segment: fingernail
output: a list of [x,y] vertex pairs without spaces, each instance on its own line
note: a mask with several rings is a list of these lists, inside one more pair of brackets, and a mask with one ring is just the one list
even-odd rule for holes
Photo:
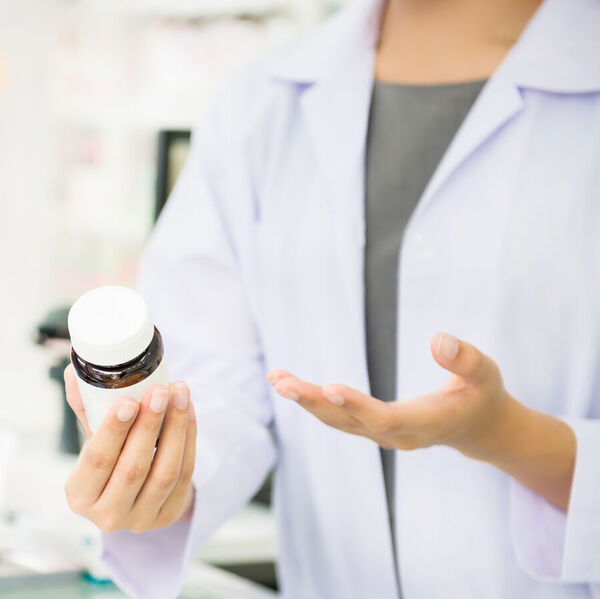
[[189,401],[189,395],[187,387],[185,384],[178,384],[174,386],[173,397],[173,403],[177,409],[182,410],[187,409]]
[[158,389],[153,392],[152,397],[150,403],[150,409],[155,412],[158,413],[164,412],[167,406],[168,400],[168,393],[166,389]]
[[341,395],[337,394],[323,393],[323,394],[327,400],[328,400],[334,404],[340,406],[344,404],[345,400]]
[[125,401],[118,409],[117,413],[117,417],[120,421],[125,422],[130,421],[136,412],[138,407],[137,402],[131,401]]
[[449,360],[453,360],[457,356],[459,349],[459,341],[454,337],[450,335],[446,334],[441,334],[438,343],[438,351],[445,359]]
[[195,410],[193,402],[190,401],[189,403],[189,407],[188,416],[190,421],[196,420],[195,419]]
[[272,385],[274,385],[282,378],[281,375],[275,374],[269,374],[267,377],[268,382]]
[[278,391],[279,394],[284,397],[291,400],[296,401],[299,399],[299,395],[294,392],[290,390],[286,390],[282,391]]

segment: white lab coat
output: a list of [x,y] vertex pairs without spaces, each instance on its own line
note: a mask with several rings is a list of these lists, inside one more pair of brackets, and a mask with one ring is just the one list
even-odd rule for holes
[[[314,383],[340,382],[368,392],[363,313],[364,152],[380,1],[360,0],[316,31],[267,55],[236,76],[194,134],[192,154],[144,254],[140,284],[164,338],[171,371],[191,385],[199,426],[195,513],[192,523],[141,534],[121,532],[105,536],[105,557],[118,583],[138,598],[175,598],[187,560],[201,541],[254,493],[271,467],[277,464],[274,498],[280,541],[279,574],[284,596],[290,599],[395,598],[394,570],[379,449],[373,442],[327,427],[296,404],[276,395],[264,379],[269,368],[284,368]],[[530,407],[567,418],[577,434],[578,454],[569,513],[564,514],[492,466],[469,459],[445,446],[397,454],[396,498],[398,565],[404,599],[493,598],[546,599],[600,597],[600,84],[600,2],[596,0],[546,0],[518,42],[484,88],[425,191],[407,227],[400,255],[397,384],[397,401],[439,388],[448,376],[430,357],[429,340],[436,331],[446,331],[469,341],[499,362],[508,391]]]

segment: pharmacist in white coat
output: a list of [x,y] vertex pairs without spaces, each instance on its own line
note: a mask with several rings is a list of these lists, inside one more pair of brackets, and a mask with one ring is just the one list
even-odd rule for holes
[[[279,577],[284,596],[291,599],[357,599],[398,597],[397,577],[403,599],[492,598],[558,599],[600,597],[600,2],[596,0],[544,0],[484,86],[428,184],[406,228],[401,249],[398,288],[396,403],[370,398],[364,334],[364,156],[382,2],[359,0],[314,32],[261,59],[235,78],[194,133],[191,156],[146,249],[141,268],[141,288],[163,337],[172,375],[189,383],[196,413],[197,435],[192,515],[159,530],[120,530],[105,535],[105,558],[118,584],[136,598],[175,598],[189,560],[201,542],[254,494],[271,468],[276,467],[274,499],[279,535]],[[389,525],[379,446],[395,449],[394,536]],[[67,489],[81,514],[86,502],[76,500],[79,471]]]

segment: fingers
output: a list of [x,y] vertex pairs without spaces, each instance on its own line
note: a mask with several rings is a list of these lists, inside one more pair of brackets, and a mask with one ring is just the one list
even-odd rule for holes
[[431,340],[431,352],[438,363],[454,374],[442,389],[411,399],[386,403],[342,384],[329,384],[322,387],[302,381],[285,370],[272,370],[267,377],[278,393],[284,397],[295,401],[322,421],[341,430],[368,437],[385,447],[394,447],[400,449],[411,449],[428,446],[435,443],[446,442],[454,436],[461,434],[476,412],[483,410],[494,389],[502,389],[502,378],[496,363],[473,346],[447,334],[439,333]]
[[192,413],[190,403],[190,393],[186,384],[182,382],[177,382],[170,385],[171,400],[167,410],[157,449],[153,459],[150,472],[134,503],[133,511],[142,510],[147,518],[151,516],[154,521],[162,506],[174,489],[179,480],[186,442],[188,423]]
[[412,398],[401,401],[384,402],[346,386],[338,384],[330,384],[323,387],[324,395],[357,418],[371,432],[377,435],[383,435],[391,432],[402,435],[417,434],[427,430],[439,420],[445,413],[445,398],[443,393],[435,391],[422,396]]
[[348,432],[356,432],[356,419],[347,411],[343,410],[325,397],[320,386],[303,381],[285,371],[272,371],[280,374],[270,377],[275,381],[274,388],[277,393],[288,399],[298,402],[302,407],[327,424]]
[[76,374],[72,364],[70,364],[65,368],[64,375],[67,401],[78,419],[86,435],[86,439],[90,438],[92,434],[89,427],[85,410],[76,379]]
[[[80,458],[80,462],[67,484],[67,496],[72,510],[89,518],[107,533],[125,529],[139,532],[169,525],[180,517],[190,496],[192,474],[194,469],[196,445],[196,421],[188,387],[182,382],[170,384],[170,389],[160,386],[153,387],[144,396],[140,404],[130,399],[117,402],[111,409],[105,421],[86,444]],[[160,431],[160,444],[155,444]]]
[[101,494],[111,476],[130,430],[136,419],[139,408],[138,403],[131,399],[124,399],[115,403],[109,411],[102,424],[95,433],[86,443],[81,452],[76,466],[65,487],[68,502],[73,511],[80,513],[95,502]]
[[398,435],[418,433],[435,421],[439,413],[439,394],[433,393],[429,395],[400,402],[391,402],[387,403],[349,387],[339,384],[329,384],[322,387],[304,382],[288,373],[282,378],[272,376],[276,381],[274,388],[280,395],[298,402],[301,406],[327,424],[342,430],[376,439],[380,442],[382,436],[392,433]]
[[102,494],[97,503],[100,510],[115,513],[122,513],[129,512],[150,471],[158,436],[169,401],[169,391],[163,386],[157,385],[148,390],[144,395],[140,404],[138,416],[128,435],[112,474]]
[[489,377],[497,374],[497,367],[493,361],[474,346],[446,333],[437,333],[432,339],[430,344],[431,352],[434,358],[440,365],[456,375],[474,382],[479,382]]
[[267,375],[267,379],[271,385],[274,385],[281,380],[292,375],[287,371],[279,369],[275,369],[270,371]]
[[174,522],[182,516],[182,511],[186,504],[186,499],[189,493],[195,464],[196,447],[197,427],[193,403],[190,402],[189,420],[186,433],[184,449],[179,478],[174,488],[166,501],[161,508],[156,521],[156,527],[164,527]]
[[346,412],[352,415],[370,430],[375,433],[386,432],[390,427],[394,419],[394,414],[389,404],[352,388],[339,384],[329,384],[322,387],[322,394],[333,404],[339,406]]

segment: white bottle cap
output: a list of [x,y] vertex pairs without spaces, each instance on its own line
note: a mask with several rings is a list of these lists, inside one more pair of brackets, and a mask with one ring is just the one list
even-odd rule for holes
[[68,326],[72,345],[75,351],[82,359],[95,365],[114,366],[130,361],[145,351],[154,336],[154,327],[145,301],[139,294],[129,288],[118,286],[104,286],[89,291],[82,295],[70,309],[68,317]]

